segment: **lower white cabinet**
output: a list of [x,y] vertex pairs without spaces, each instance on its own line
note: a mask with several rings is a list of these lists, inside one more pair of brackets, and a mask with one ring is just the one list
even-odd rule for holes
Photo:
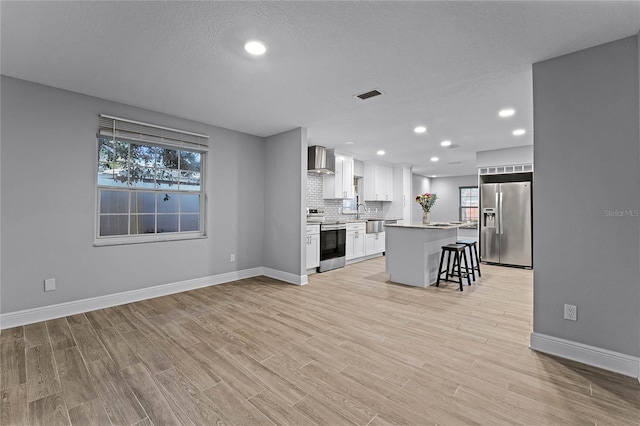
[[346,239],[346,261],[365,256],[365,223],[352,223],[347,224]]
[[385,252],[385,235],[384,231],[379,233],[374,233],[366,234],[365,245],[365,255],[370,255]]
[[319,239],[320,235],[320,225],[307,225],[306,238],[306,268],[310,269],[318,267],[320,264],[320,243]]

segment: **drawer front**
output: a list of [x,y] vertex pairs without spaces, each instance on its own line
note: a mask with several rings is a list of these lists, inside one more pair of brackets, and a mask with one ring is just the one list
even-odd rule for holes
[[365,223],[347,223],[347,231],[359,231],[364,232],[365,230]]
[[319,234],[320,230],[320,225],[307,225],[306,234],[309,235],[315,234]]

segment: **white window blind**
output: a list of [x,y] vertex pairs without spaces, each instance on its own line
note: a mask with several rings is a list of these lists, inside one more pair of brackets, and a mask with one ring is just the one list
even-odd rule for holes
[[104,136],[127,139],[137,141],[146,142],[174,147],[179,147],[204,151],[208,150],[209,135],[200,134],[136,121],[100,114],[99,119],[99,135]]

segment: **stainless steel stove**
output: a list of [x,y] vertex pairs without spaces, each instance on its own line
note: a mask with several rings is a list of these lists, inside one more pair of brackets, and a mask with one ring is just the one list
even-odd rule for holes
[[345,266],[346,258],[346,223],[342,222],[325,222],[320,225],[320,265],[317,272],[323,272]]

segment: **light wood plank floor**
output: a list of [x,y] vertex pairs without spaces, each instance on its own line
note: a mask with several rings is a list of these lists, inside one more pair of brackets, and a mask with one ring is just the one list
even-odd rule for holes
[[532,319],[532,271],[484,265],[482,279],[459,293],[453,283],[422,289],[387,283],[383,258],[379,258],[310,277],[310,285],[299,287],[260,277],[5,330],[0,335],[1,424],[156,425],[167,424],[294,425],[540,425],[545,424],[640,425],[640,386],[636,380],[534,352],[527,348]]

